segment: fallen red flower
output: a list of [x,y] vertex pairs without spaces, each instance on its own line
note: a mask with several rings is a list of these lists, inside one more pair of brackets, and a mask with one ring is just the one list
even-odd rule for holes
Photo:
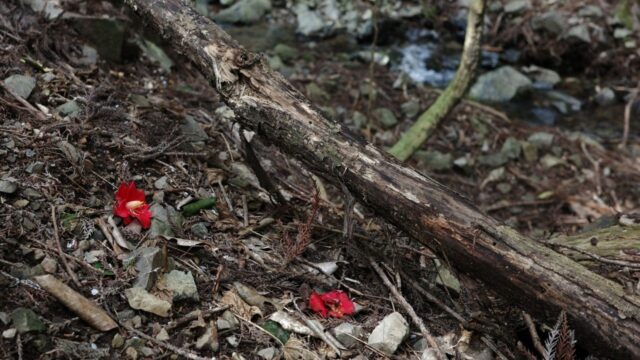
[[151,224],[151,213],[148,205],[145,200],[145,196],[143,191],[136,188],[135,182],[130,182],[128,183],[122,183],[116,193],[116,204],[114,208],[114,214],[119,217],[122,218],[125,224],[129,224],[133,219],[137,219],[144,229],[149,228]]
[[343,291],[335,290],[323,294],[319,294],[314,291],[310,296],[309,301],[309,305],[312,310],[324,317],[330,316],[331,317],[340,318],[345,315],[352,315],[355,311],[355,305]]

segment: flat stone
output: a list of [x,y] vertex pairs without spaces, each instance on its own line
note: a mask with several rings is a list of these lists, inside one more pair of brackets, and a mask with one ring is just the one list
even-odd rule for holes
[[345,322],[332,329],[331,331],[335,338],[342,344],[347,348],[351,348],[359,343],[357,339],[361,338],[364,334],[363,326],[355,325]]
[[479,164],[480,164],[495,168],[504,165],[509,161],[509,157],[501,152],[492,154],[479,156],[477,159]]
[[260,350],[255,354],[265,360],[270,360],[274,359],[278,351],[275,347],[269,347]]
[[[575,111],[580,111],[582,107],[582,101],[574,97],[562,92],[553,90],[554,91],[549,91],[545,92],[545,96],[551,100],[552,100],[552,103],[561,113],[566,114],[568,110]],[[556,104],[564,104],[565,108],[567,107],[569,108],[564,110]]]
[[240,0],[228,8],[224,9],[214,16],[214,19],[221,22],[247,24],[252,24],[258,22],[267,12],[271,10],[272,5],[270,0]]
[[533,85],[536,88],[545,90],[553,88],[557,84],[561,81],[561,77],[556,71],[536,66],[537,65],[533,65],[522,68],[523,70],[531,79],[534,82]]
[[137,273],[137,277],[134,286],[146,289],[150,289],[156,281],[159,270],[163,265],[163,256],[160,248],[154,247],[146,247],[135,249],[124,263],[130,263],[134,258],[136,262],[135,266]]
[[443,153],[439,151],[435,150],[429,150],[425,151],[421,150],[414,155],[416,159],[423,163],[429,169],[435,171],[442,171],[451,169],[453,165],[453,158],[452,154],[448,153]]
[[209,236],[210,235],[209,231],[207,227],[208,223],[204,222],[200,222],[193,224],[191,227],[191,233],[197,237],[200,238],[205,238]]
[[186,300],[198,301],[199,299],[197,288],[193,276],[191,272],[183,272],[178,270],[174,270],[162,276],[157,288],[169,290],[173,295],[173,301]]
[[564,160],[553,155],[547,154],[540,159],[540,162],[543,167],[543,168],[548,169],[552,168],[556,166],[566,164]]
[[165,300],[163,300],[149,293],[145,289],[138,287],[133,287],[124,291],[129,304],[133,309],[146,311],[162,317],[168,317],[172,304]]
[[4,85],[21,98],[26,99],[29,97],[36,85],[36,79],[30,76],[17,74],[7,77],[4,81]]
[[543,148],[548,147],[552,144],[554,139],[554,135],[550,133],[544,132],[537,132],[535,133],[534,133],[529,136],[527,141],[532,144],[539,148]]
[[171,224],[169,220],[169,211],[163,206],[157,203],[151,206],[150,210],[152,214],[151,226],[149,232],[149,238],[153,239],[162,235],[169,236],[174,236],[174,233],[171,227]]
[[378,108],[373,111],[373,115],[376,119],[384,128],[388,129],[394,127],[398,122],[397,118],[391,110],[387,108]]
[[78,103],[74,100],[70,100],[59,106],[54,111],[64,117],[68,116],[70,119],[74,118],[78,116],[81,110],[81,109]]
[[168,180],[167,176],[163,176],[154,181],[154,187],[158,190],[163,190],[167,188],[168,184]]
[[383,352],[388,355],[392,355],[396,351],[399,346],[409,334],[409,327],[407,322],[399,312],[393,312],[385,317],[373,330],[368,339],[368,345]]
[[12,323],[13,327],[17,330],[18,333],[23,334],[29,332],[42,332],[46,330],[44,323],[40,320],[39,316],[30,309],[21,307],[14,310],[11,315]]
[[0,180],[0,193],[11,194],[15,193],[18,187],[17,183],[13,181],[7,180]]
[[532,86],[531,80],[511,66],[504,66],[497,69],[481,75],[473,86],[470,91],[470,97],[480,101],[489,102],[505,102],[509,101],[522,92],[529,90]]

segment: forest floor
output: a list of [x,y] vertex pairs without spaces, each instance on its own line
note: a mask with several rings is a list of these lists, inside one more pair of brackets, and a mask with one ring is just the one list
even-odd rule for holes
[[[301,164],[256,136],[246,145],[230,111],[187,59],[173,52],[124,8],[108,3],[69,2],[69,9],[84,16],[50,21],[14,0],[0,4],[0,79],[6,79],[0,88],[0,271],[0,357],[9,359],[104,358],[172,358],[176,352],[190,358],[277,359],[355,358],[430,358],[423,354],[425,343],[415,324],[393,355],[387,355],[368,344],[368,335],[391,312],[407,313],[390,294],[371,263],[380,264],[449,355],[469,359],[516,358],[524,356],[517,343],[535,353],[522,312],[492,292],[491,288],[451,269],[428,250],[356,203],[351,218],[352,236],[345,236],[346,197],[342,190],[306,171]],[[531,125],[486,105],[467,100],[461,103],[409,164],[465,196],[494,217],[543,242],[553,236],[618,224],[622,214],[633,214],[640,209],[640,133],[633,122],[626,146],[619,147],[621,131],[611,140],[553,126]],[[339,38],[278,48],[284,75],[328,114],[378,146],[390,147],[439,91],[410,83],[397,84],[397,72],[335,51]],[[89,325],[34,279],[46,273],[55,276],[95,303],[119,324],[118,329],[102,332]],[[144,191],[154,217],[148,231],[135,222],[125,225],[113,212],[119,186],[132,180]],[[309,309],[309,295],[337,289],[347,292],[356,305],[356,314],[339,318],[323,318]],[[601,263],[596,271],[635,290],[640,274],[625,267]],[[122,53],[116,54],[94,44],[103,32],[113,39]],[[215,198],[215,204],[189,214],[185,207],[194,201]],[[621,250],[616,259],[638,262],[638,248]],[[314,325],[328,330],[342,345],[315,333]],[[538,324],[542,339],[554,323]],[[390,109],[396,122],[390,123],[385,109]],[[428,291],[438,303],[425,300]],[[134,284],[147,290],[131,292]],[[611,126],[620,130],[624,119]]]

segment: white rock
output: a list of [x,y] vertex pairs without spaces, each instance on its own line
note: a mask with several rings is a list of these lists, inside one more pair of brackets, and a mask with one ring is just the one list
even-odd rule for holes
[[368,345],[381,351],[388,355],[392,355],[396,351],[398,347],[409,334],[409,327],[407,322],[400,313],[394,312],[384,318],[376,327],[370,335],[368,339]]

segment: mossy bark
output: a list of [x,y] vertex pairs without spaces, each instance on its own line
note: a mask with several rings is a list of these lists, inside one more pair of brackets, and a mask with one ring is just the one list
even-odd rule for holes
[[389,151],[395,157],[401,161],[406,161],[414,154],[430,136],[438,125],[450,112],[465,94],[474,76],[480,56],[480,47],[483,29],[485,0],[472,0],[469,6],[466,33],[461,61],[453,80],[430,107],[423,113],[411,127],[396,143]]
[[270,69],[265,59],[244,49],[210,20],[198,14],[182,0],[125,0],[132,8],[170,40],[175,49],[186,55],[218,90],[223,99],[236,113],[239,122],[303,163],[318,175],[345,186],[356,198],[414,238],[448,259],[459,271],[484,281],[505,297],[540,317],[555,318],[562,308],[567,312],[578,337],[593,353],[618,358],[640,358],[640,343],[636,340],[640,330],[640,297],[626,294],[622,286],[596,274],[566,257],[484,215],[468,200],[427,176],[401,164],[387,153],[353,135],[344,127],[323,117],[320,111],[278,73]]

